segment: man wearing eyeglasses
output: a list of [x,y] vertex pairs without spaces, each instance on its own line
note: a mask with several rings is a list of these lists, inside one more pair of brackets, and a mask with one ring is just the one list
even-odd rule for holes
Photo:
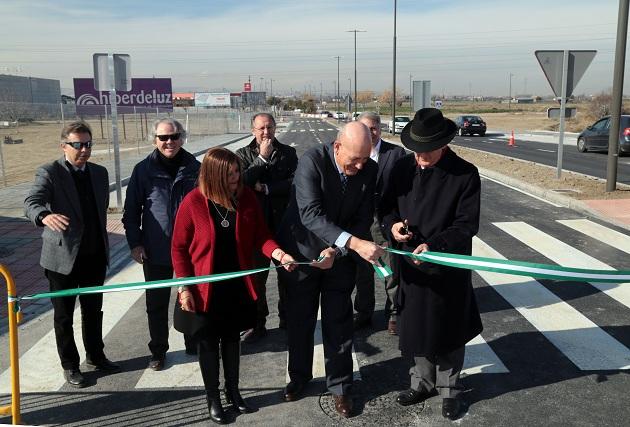
[[[50,285],[50,290],[55,291],[103,284],[109,259],[109,248],[106,224],[106,215],[109,202],[109,182],[107,169],[102,166],[89,162],[92,146],[92,134],[88,124],[79,121],[71,123],[64,127],[61,134],[61,149],[64,155],[57,161],[43,165],[36,172],[35,181],[25,200],[25,215],[36,225],[44,228],[42,236],[43,242],[40,261]],[[81,359],[74,340],[73,325],[73,315],[76,296],[51,298],[54,314],[54,326],[57,348],[66,381],[72,387],[83,387],[87,384],[79,368]],[[102,335],[102,294],[79,295],[82,317],[81,326],[87,366],[100,371],[117,372],[120,368],[105,357]]]
[[[236,152],[242,162],[243,176],[243,182],[248,186],[254,189],[264,214],[269,229],[274,233],[279,225],[288,204],[290,189],[298,161],[296,151],[293,147],[280,143],[275,137],[276,123],[274,117],[267,113],[257,113],[252,118],[252,133],[254,137],[250,143]],[[253,342],[266,335],[266,318],[269,313],[266,296],[266,284],[268,273],[259,273],[255,276],[258,298],[257,302],[258,310],[257,326],[244,337],[245,342]],[[278,285],[279,295],[278,308],[281,328],[285,328],[286,320],[284,303],[286,299],[286,287],[278,277]],[[269,260],[261,253],[255,253],[255,267],[262,267],[269,266]]]
[[[171,241],[176,213],[185,195],[196,187],[200,164],[193,155],[182,147],[186,136],[185,130],[180,122],[171,118],[165,118],[154,121],[152,129],[155,149],[134,167],[127,189],[122,221],[132,258],[143,267],[144,276],[146,281],[173,279],[173,268],[171,256]],[[169,331],[168,316],[171,293],[171,288],[146,289],[145,297],[150,339],[148,346],[151,354],[147,367],[152,370],[159,371],[163,369],[169,344]],[[197,353],[196,345],[192,337],[184,336],[186,354],[193,355]]]

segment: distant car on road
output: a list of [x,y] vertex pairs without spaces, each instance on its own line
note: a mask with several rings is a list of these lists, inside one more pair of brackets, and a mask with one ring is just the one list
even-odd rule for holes
[[338,111],[332,114],[333,118],[340,119],[344,119],[346,118],[346,114],[343,112]]
[[[610,117],[604,117],[588,127],[578,135],[577,144],[578,151],[583,153],[589,151],[608,151],[610,123]],[[626,154],[630,153],[630,115],[622,115],[620,118],[619,141],[619,154]]]
[[410,118],[406,116],[396,116],[393,121],[391,119],[388,123],[387,126],[387,131],[391,133],[393,128],[394,134],[401,133],[404,127],[410,122]]
[[461,136],[467,134],[471,135],[476,134],[483,136],[485,135],[487,129],[485,121],[479,116],[473,115],[460,115],[455,120],[458,129],[457,133]]

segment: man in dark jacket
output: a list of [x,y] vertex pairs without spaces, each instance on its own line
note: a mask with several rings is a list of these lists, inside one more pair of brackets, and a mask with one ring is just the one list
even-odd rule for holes
[[[472,238],[478,232],[480,209],[480,178],[476,167],[457,156],[447,145],[455,135],[456,125],[437,109],[425,108],[416,112],[414,119],[402,130],[401,139],[405,147],[415,152],[397,161],[378,210],[384,232],[403,250],[415,253],[434,251],[470,255],[472,248]],[[456,419],[460,411],[458,379],[463,365],[465,344],[481,332],[482,325],[472,286],[470,270],[442,266],[405,257],[399,261],[400,287],[397,298],[400,309],[399,324],[400,346],[403,356],[412,358],[414,363],[410,370],[411,388],[398,395],[397,402],[403,406],[418,403],[439,392],[443,399],[442,413],[445,418]]]
[[[200,164],[193,155],[182,148],[185,138],[185,130],[177,120],[167,118],[156,121],[153,126],[153,142],[157,148],[134,167],[127,189],[122,221],[132,258],[143,266],[145,281],[170,279],[174,276],[171,258],[171,240],[176,212],[184,196],[196,186]],[[171,288],[146,289],[146,306],[150,337],[149,348],[152,354],[148,366],[151,370],[161,370],[164,366],[165,357],[168,349],[168,313]],[[185,336],[186,352],[190,354],[196,354],[196,348],[190,337]]]
[[[377,207],[383,190],[387,184],[388,179],[395,162],[406,154],[404,149],[381,139],[381,120],[378,114],[371,112],[366,112],[359,115],[358,121],[367,126],[371,133],[372,150],[370,156],[378,165],[378,170],[375,188],[374,202]],[[370,325],[375,306],[375,290],[374,269],[370,263],[360,260],[357,266],[356,287],[354,306],[356,313],[354,320],[354,326],[356,330]],[[385,311],[388,321],[388,333],[396,335],[396,324],[397,310],[394,299],[398,284],[398,279],[396,274],[385,279],[386,300]],[[376,216],[370,231],[374,242],[379,245],[383,245],[386,241]],[[391,266],[393,265],[387,252],[382,258],[385,263]]]
[[[82,122],[73,122],[63,127],[60,146],[64,155],[59,160],[44,165],[37,169],[35,181],[24,202],[26,216],[36,225],[43,228],[42,237],[43,241],[40,263],[50,284],[50,291],[56,291],[103,284],[109,259],[109,249],[106,225],[106,218],[109,201],[109,185],[107,169],[102,166],[89,162],[92,145],[92,134],[88,125]],[[79,368],[80,360],[73,333],[73,316],[76,296],[51,298],[54,315],[54,328],[57,348],[66,381],[71,386],[80,388],[86,386],[86,381]],[[103,371],[115,372],[121,369],[105,357],[102,335],[103,294],[80,295],[82,333],[87,365]]]
[[[252,131],[254,138],[249,144],[236,152],[242,163],[244,184],[254,189],[262,209],[267,224],[272,233],[275,233],[288,204],[290,189],[298,161],[295,149],[279,142],[275,137],[276,124],[273,115],[266,113],[258,113],[252,117]],[[256,327],[246,335],[245,341],[252,342],[266,335],[266,318],[269,314],[266,296],[266,283],[268,276],[268,271],[255,275],[256,289],[258,296],[257,304],[258,316]],[[286,291],[286,286],[278,276],[278,290],[279,294],[278,309],[280,320],[280,327],[285,329],[286,319],[285,309]],[[256,267],[264,267],[269,265],[269,259],[257,251],[254,255]]]

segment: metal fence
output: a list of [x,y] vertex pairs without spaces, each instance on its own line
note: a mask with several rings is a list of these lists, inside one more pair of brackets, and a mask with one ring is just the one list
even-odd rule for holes
[[[36,167],[60,156],[58,143],[63,126],[72,120],[83,119],[91,126],[94,142],[100,147],[106,147],[108,151],[93,150],[93,161],[99,162],[99,155],[111,157],[112,131],[111,118],[104,109],[103,115],[78,117],[74,104],[33,104],[0,102],[0,185],[6,186],[31,181]],[[118,132],[120,146],[124,156],[141,155],[149,152],[153,147],[150,135],[153,121],[159,118],[172,117],[181,122],[187,130],[188,141],[192,142],[211,135],[249,132],[251,128],[250,120],[254,112],[228,108],[176,107],[171,111],[162,111],[158,109],[153,112],[126,114],[118,114]]]

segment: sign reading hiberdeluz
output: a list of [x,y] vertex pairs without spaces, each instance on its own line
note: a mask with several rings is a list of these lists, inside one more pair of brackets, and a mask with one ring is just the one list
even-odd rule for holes
[[[137,112],[141,113],[145,112],[166,111],[172,111],[173,107],[171,78],[132,78],[132,87],[130,91],[116,91],[116,102],[119,113],[125,114]],[[78,115],[104,115],[107,108],[107,114],[110,114],[110,91],[98,91],[94,89],[94,78],[74,78],[74,90],[76,102],[76,110]]]

